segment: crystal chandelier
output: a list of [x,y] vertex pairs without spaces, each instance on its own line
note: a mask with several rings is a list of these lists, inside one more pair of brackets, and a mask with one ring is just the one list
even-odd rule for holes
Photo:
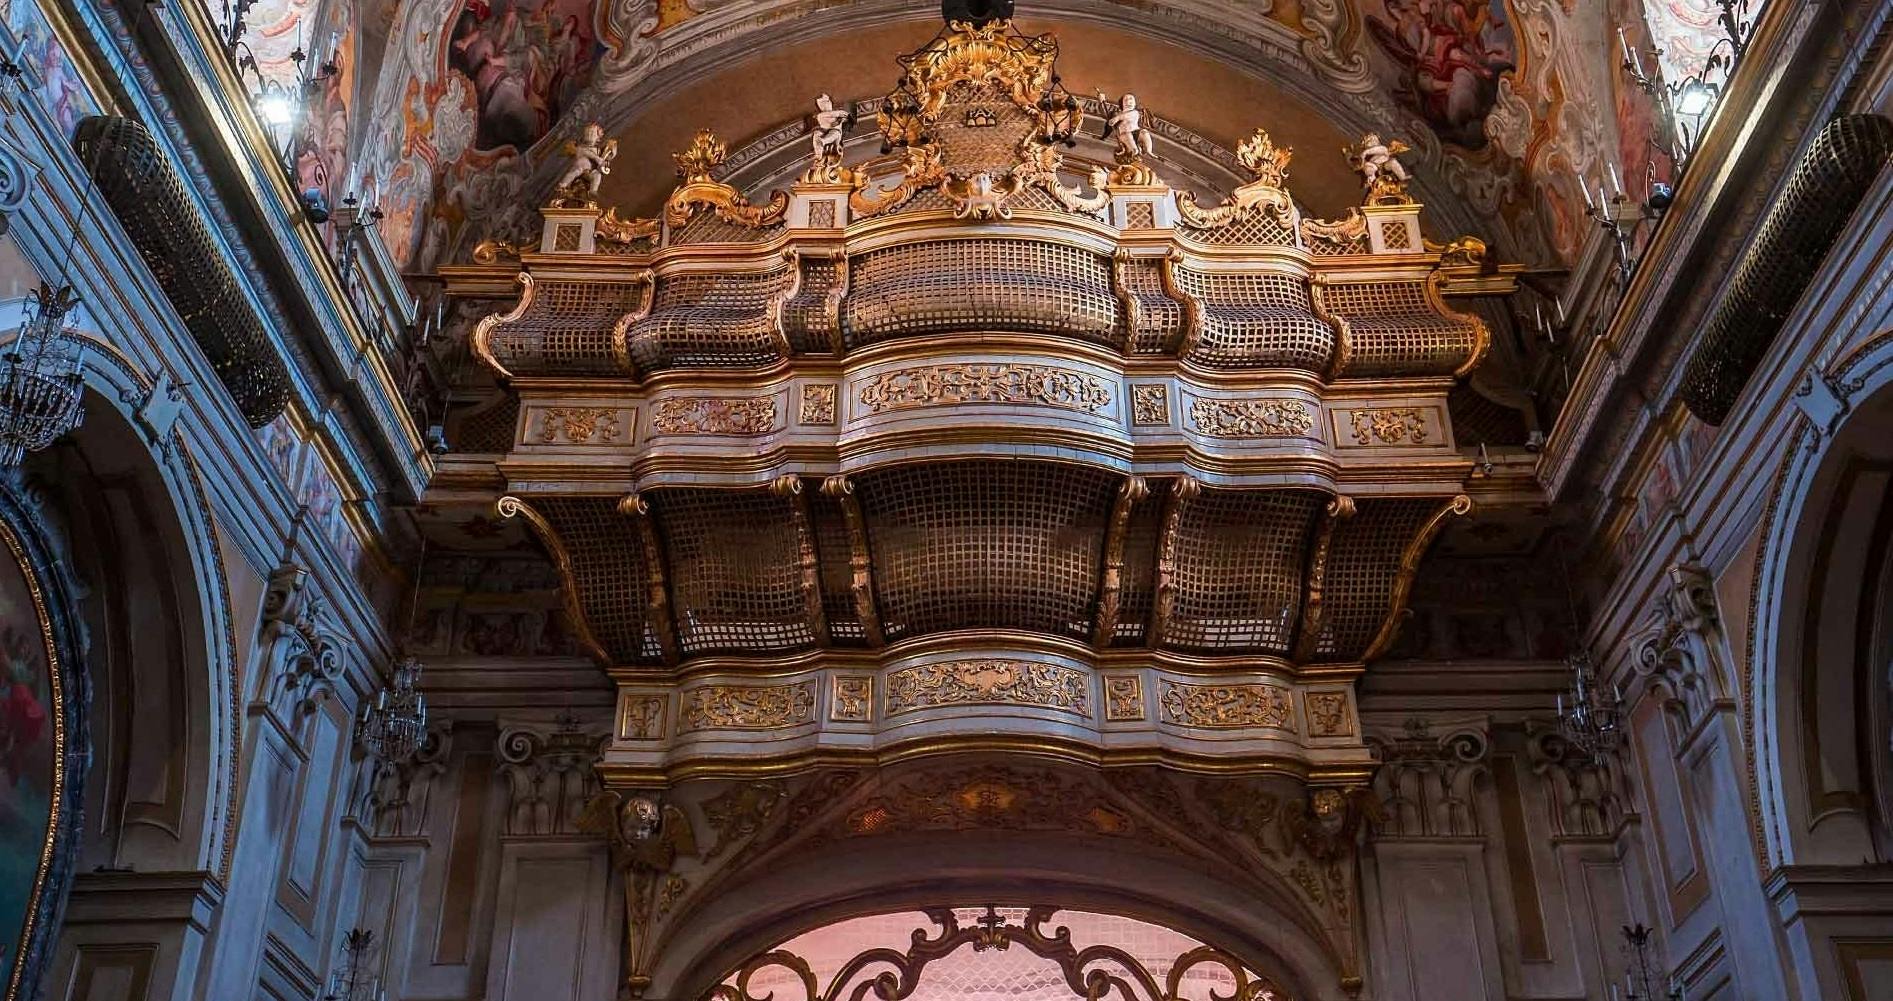
[[1621,931],[1625,941],[1626,966],[1624,986],[1620,991],[1616,984],[1610,985],[1610,1001],[1685,1001],[1682,985],[1661,970],[1661,966],[1651,957],[1651,943],[1652,929],[1638,923],[1623,926]]
[[363,707],[356,729],[356,740],[371,755],[390,764],[409,761],[425,741],[427,720],[425,697],[416,688],[423,666],[418,659],[410,656],[402,659],[393,667],[391,685],[382,687],[373,702]]
[[55,288],[42,282],[27,305],[25,322],[10,340],[0,345],[0,466],[17,466],[28,452],[42,449],[83,422],[83,343],[67,335],[67,318],[80,299],[69,285]]
[[1562,730],[1569,741],[1589,756],[1594,758],[1614,750],[1621,737],[1621,694],[1615,690],[1604,691],[1588,656],[1580,651],[1568,659],[1572,678],[1570,691],[1558,698],[1558,714]]
[[355,928],[346,933],[341,947],[342,957],[339,966],[332,974],[328,990],[316,1001],[385,1001],[387,992],[382,988],[380,978],[372,976],[367,956],[374,947],[375,934],[369,930]]

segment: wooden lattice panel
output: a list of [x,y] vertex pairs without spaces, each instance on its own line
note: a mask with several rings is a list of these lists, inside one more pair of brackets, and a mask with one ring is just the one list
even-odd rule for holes
[[973,331],[1005,331],[1062,335],[1115,346],[1120,325],[1119,304],[1112,288],[1108,258],[1074,245],[1012,239],[934,241],[871,251],[851,260],[852,291],[845,308],[845,335],[850,348],[901,338]]
[[686,655],[726,652],[796,650],[813,646],[818,641],[810,626],[803,592],[799,546],[789,499],[764,490],[660,489],[646,493],[662,541],[680,650]]
[[653,663],[660,659],[658,644],[647,615],[649,597],[648,576],[635,526],[630,518],[618,512],[615,497],[545,497],[530,502],[555,533],[569,561],[568,570],[576,587],[585,624],[615,663]]
[[1326,495],[1304,490],[1226,490],[1205,488],[1198,496],[1180,501],[1175,548],[1175,599],[1159,640],[1160,645],[1183,650],[1207,652],[1251,652],[1286,655],[1290,650],[1302,603],[1307,548],[1316,519],[1328,501]]
[[631,358],[642,372],[684,367],[732,368],[765,366],[785,356],[771,311],[772,302],[787,292],[796,275],[786,266],[766,273],[736,273],[690,272],[661,277],[652,313],[629,326],[626,339]]
[[1284,367],[1324,373],[1331,361],[1336,337],[1334,329],[1315,314],[1306,283],[1296,276],[1274,273],[1205,273],[1178,266],[1175,270],[1177,287],[1202,302],[1202,333],[1187,359],[1209,367],[1226,369]]
[[1379,633],[1391,611],[1390,603],[1401,557],[1423,527],[1442,507],[1440,498],[1361,499],[1355,516],[1337,522],[1325,570],[1322,622],[1314,647],[1316,661],[1346,661],[1358,659]]
[[1345,320],[1350,330],[1350,350],[1345,366],[1337,375],[1354,378],[1369,378],[1402,375],[1441,375],[1453,373],[1483,351],[1484,326],[1473,317],[1449,313],[1423,281],[1327,285],[1321,293],[1327,309]]
[[516,375],[612,376],[624,374],[612,348],[612,333],[619,319],[638,305],[646,291],[644,283],[549,280],[539,280],[532,286],[530,303],[516,320],[494,322],[489,337],[489,350],[502,367]]
[[1018,461],[978,461],[891,469],[862,475],[856,480],[873,550],[876,591],[888,639],[961,628],[1015,628],[1087,639],[1098,585],[1102,533],[1119,479],[1109,472],[1077,466]]

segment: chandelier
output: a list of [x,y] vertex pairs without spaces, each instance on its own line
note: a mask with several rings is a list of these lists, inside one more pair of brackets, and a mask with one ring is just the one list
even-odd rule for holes
[[372,756],[390,763],[403,763],[411,759],[425,741],[427,720],[425,697],[416,688],[423,666],[418,659],[410,656],[402,659],[393,667],[391,684],[382,688],[373,701],[363,707],[356,729],[356,740]]
[[1615,690],[1604,691],[1588,656],[1580,651],[1568,659],[1572,677],[1569,692],[1558,697],[1558,715],[1561,727],[1567,739],[1587,755],[1594,758],[1614,750],[1621,737],[1621,694]]
[[370,930],[355,928],[346,932],[341,948],[342,956],[337,969],[332,973],[328,989],[316,1001],[385,1001],[386,995],[379,977],[372,976],[368,955],[375,946],[375,934]]
[[41,283],[26,306],[26,320],[11,340],[0,346],[0,446],[0,466],[17,466],[28,452],[42,449],[83,423],[83,346],[77,339],[67,336],[67,318],[80,299],[70,286]]

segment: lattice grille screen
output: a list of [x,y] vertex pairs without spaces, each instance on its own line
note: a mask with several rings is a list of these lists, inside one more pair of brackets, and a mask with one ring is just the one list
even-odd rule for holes
[[[831,644],[838,646],[863,646],[866,642],[865,632],[857,612],[852,591],[852,543],[840,502],[817,491],[809,497],[810,513],[814,528],[820,567],[824,610],[830,632]],[[811,482],[805,485],[812,491],[815,485]]]
[[660,489],[646,492],[662,538],[680,650],[685,654],[803,649],[812,646],[817,639],[810,629],[802,586],[799,548],[789,500],[764,490]]
[[628,328],[627,345],[636,365],[645,372],[680,367],[755,367],[771,364],[782,357],[769,309],[772,299],[786,291],[794,276],[787,266],[767,273],[734,274],[698,272],[667,276],[660,280],[653,313]]
[[456,425],[449,434],[449,444],[453,451],[463,453],[508,453],[514,447],[519,413],[519,400],[510,393],[504,393],[497,398],[462,412]]
[[640,302],[644,287],[638,283],[540,280],[534,286],[532,303],[516,322],[496,324],[490,336],[491,353],[513,374],[610,376],[622,374],[611,349],[611,334],[617,322]]
[[1136,328],[1131,332],[1131,348],[1134,353],[1157,354],[1181,334],[1184,323],[1183,305],[1172,298],[1163,290],[1160,263],[1153,259],[1133,259],[1125,264],[1122,270],[1125,286],[1137,302]]
[[852,261],[853,288],[845,308],[845,335],[850,348],[898,338],[970,331],[1009,331],[1065,335],[1115,346],[1119,327],[1119,305],[1112,289],[1108,258],[1078,247],[1026,240],[950,240],[894,247],[861,254]]
[[632,520],[616,510],[617,497],[545,497],[529,501],[554,529],[567,550],[587,624],[595,637],[617,663],[656,662],[660,657],[655,635],[650,630],[646,613],[649,594],[641,544]]
[[839,268],[834,260],[804,259],[801,263],[801,282],[796,294],[785,303],[783,311],[783,325],[793,350],[798,353],[829,353],[833,350],[832,336],[834,324],[838,317],[830,317],[829,300],[839,281]]
[[1324,585],[1323,623],[1315,647],[1317,661],[1342,661],[1358,659],[1386,621],[1398,560],[1419,530],[1443,504],[1439,498],[1361,499],[1354,517],[1342,520],[1336,527],[1329,554]]
[[1203,305],[1202,336],[1188,359],[1212,368],[1287,367],[1324,373],[1331,361],[1336,331],[1314,314],[1308,288],[1301,279],[1287,275],[1262,273],[1206,274],[1178,266],[1174,272],[1179,289],[1198,298]]
[[1257,211],[1248,218],[1212,229],[1194,231],[1190,234],[1200,242],[1215,246],[1236,245],[1259,245],[1293,247],[1298,245],[1294,228],[1283,222],[1273,212]]
[[1350,359],[1342,375],[1349,377],[1379,377],[1400,374],[1450,374],[1467,361],[1477,348],[1482,326],[1470,317],[1444,315],[1433,305],[1422,282],[1328,285],[1321,292],[1328,310],[1346,319],[1352,334]]
[[857,481],[872,545],[880,612],[888,639],[958,628],[1018,628],[1088,638],[1097,586],[1103,531],[1119,477],[1105,471],[1051,463],[979,461],[892,469],[862,475]]
[[1298,620],[1304,586],[1305,556],[1315,519],[1326,503],[1326,495],[1304,490],[1239,491],[1205,488],[1198,497],[1184,501],[1176,543],[1176,589],[1174,606],[1160,641],[1164,645],[1202,651],[1251,651],[1286,655]]
[[1147,642],[1149,622],[1154,594],[1153,582],[1161,520],[1168,483],[1154,480],[1151,491],[1133,507],[1131,518],[1126,527],[1123,570],[1121,577],[1119,618],[1110,641],[1112,646],[1141,646]]

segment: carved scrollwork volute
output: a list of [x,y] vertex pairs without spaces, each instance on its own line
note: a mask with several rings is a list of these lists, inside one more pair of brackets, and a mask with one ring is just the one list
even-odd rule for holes
[[1712,579],[1702,567],[1679,563],[1668,570],[1666,587],[1653,606],[1632,645],[1633,669],[1640,675],[1662,680],[1685,712],[1686,722],[1692,726],[1719,701],[1729,698],[1728,675],[1719,653],[1719,621]]
[[1558,728],[1547,725],[1530,725],[1527,731],[1526,756],[1533,773],[1544,781],[1553,806],[1551,817],[1554,835],[1560,837],[1610,837],[1624,813],[1625,793],[1622,773],[1613,755],[1593,757],[1570,744]]
[[553,726],[524,724],[503,728],[496,742],[497,771],[506,782],[508,798],[504,832],[515,837],[557,837],[579,833],[582,815],[599,791],[594,765],[608,737],[602,732],[585,729],[573,718]]
[[322,701],[332,695],[344,669],[344,646],[325,625],[325,605],[314,594],[308,571],[288,562],[271,572],[266,587],[258,648],[260,669],[265,679],[258,699],[287,723],[312,713]]
[[23,206],[31,189],[32,183],[38,172],[38,168],[9,144],[0,143],[0,235],[7,231],[11,214]]
[[432,722],[413,756],[399,763],[376,755],[363,758],[363,791],[355,798],[354,819],[370,837],[402,838],[425,836],[434,781],[446,770],[446,762],[452,750],[452,724],[449,719]]
[[1463,837],[1478,837],[1481,833],[1477,801],[1480,780],[1488,774],[1489,738],[1482,728],[1464,724],[1436,736],[1425,720],[1409,720],[1400,736],[1372,735],[1368,739],[1383,761],[1373,784],[1381,812],[1374,826],[1376,839]]

